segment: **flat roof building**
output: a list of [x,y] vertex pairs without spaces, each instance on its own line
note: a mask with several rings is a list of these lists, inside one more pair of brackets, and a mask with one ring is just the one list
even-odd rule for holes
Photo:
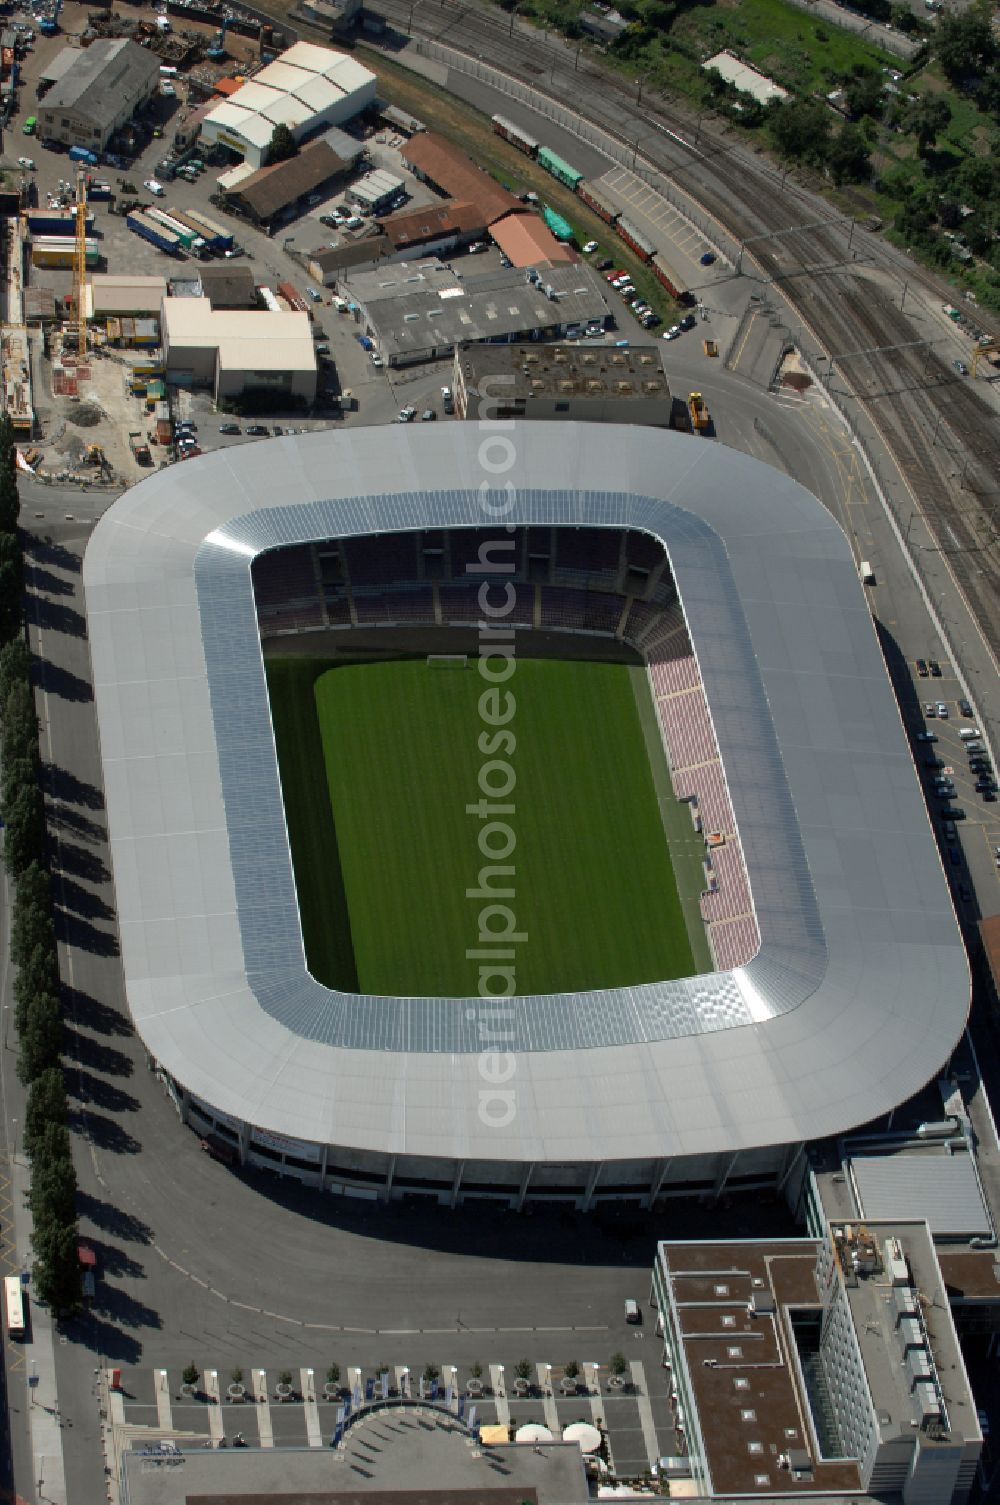
[[131,119],[139,107],[156,92],[160,81],[158,56],[126,38],[97,39],[88,47],[77,51],[72,65],[63,72],[38,108],[39,134],[42,138],[85,147],[100,153],[117,130]]
[[622,348],[599,345],[529,345],[464,345],[456,349],[453,384],[456,412],[463,417],[478,418],[484,401],[491,418],[572,419],[602,422],[650,424],[664,428],[670,425],[672,400],[659,346]]
[[361,323],[390,366],[401,366],[450,355],[458,344],[480,341],[511,342],[534,338],[555,338],[584,331],[589,323],[605,324],[611,313],[602,283],[588,265],[553,266],[531,274],[531,269],[497,268],[481,272],[473,271],[469,261],[459,270],[434,258],[423,261],[343,273],[337,289],[361,310]]
[[351,56],[308,42],[298,41],[207,114],[202,124],[202,138],[207,144],[222,143],[258,168],[266,164],[271,137],[276,126],[284,123],[298,141],[326,126],[342,125],[375,100],[375,75]]
[[928,1228],[922,1221],[873,1221],[862,1224],[829,1224],[820,1238],[661,1243],[653,1273],[653,1298],[659,1310],[677,1443],[688,1456],[702,1497],[875,1493],[901,1495],[905,1505],[960,1505],[970,1494],[982,1447],[977,1411],[949,1307],[945,1283]]
[[216,399],[236,398],[249,391],[262,389],[274,393],[276,397],[297,398],[311,404],[316,394],[317,367],[308,314],[288,311],[215,311],[208,297],[167,298],[162,303],[161,327],[167,380],[181,386],[210,386]]

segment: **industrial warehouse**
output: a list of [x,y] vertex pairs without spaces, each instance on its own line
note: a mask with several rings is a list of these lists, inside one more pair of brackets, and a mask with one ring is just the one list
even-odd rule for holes
[[[474,425],[359,429],[204,457],[195,468],[164,472],[133,488],[96,526],[83,566],[103,759],[126,991],[135,1026],[185,1122],[225,1137],[235,1156],[330,1190],[396,1197],[421,1194],[451,1206],[474,1194],[520,1206],[553,1196],[581,1208],[624,1196],[640,1200],[783,1183],[805,1171],[801,1145],[888,1113],[938,1071],[964,1030],[971,990],[966,956],[891,688],[847,540],[818,500],[791,479],[734,451],[647,428],[530,423],[515,426],[514,464],[503,474],[505,528],[642,531],[670,560],[663,651],[643,650],[671,747],[689,767],[710,830],[730,831],[712,860],[721,879],[703,901],[717,969],[701,976],[581,993],[506,998],[504,1049],[516,1063],[516,1113],[480,1073],[479,999],[387,996],[329,990],[307,971],[254,605],[253,560],[270,552],[274,567],[259,632],[323,629],[329,621],[313,547],[412,529],[461,531],[482,526],[480,436]],[[396,590],[382,608],[391,622],[411,598]],[[848,696],[864,705],[847,730],[838,712]],[[580,620],[559,596],[554,622]],[[184,728],[165,746],[159,727]],[[836,799],[822,774],[836,766]],[[383,557],[406,553],[402,534]]]
[[375,96],[375,75],[348,55],[307,42],[297,42],[203,117],[200,139],[206,148],[219,142],[256,169],[265,166],[272,134],[277,125],[287,126],[298,142],[327,126],[341,126],[371,104]]

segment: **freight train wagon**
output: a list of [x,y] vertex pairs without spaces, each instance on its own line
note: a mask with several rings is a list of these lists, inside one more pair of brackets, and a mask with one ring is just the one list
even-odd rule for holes
[[615,230],[619,237],[647,264],[651,262],[656,252],[655,248],[649,240],[626,218],[620,217],[615,225]]
[[567,163],[548,147],[540,146],[537,153],[537,161],[558,180],[575,192],[584,175]]
[[597,213],[600,218],[610,225],[614,225],[620,216],[620,211],[603,191],[599,185],[590,180],[581,180],[577,187],[577,193],[581,200]]
[[493,131],[530,157],[537,157],[539,150],[539,143],[526,132],[501,115],[497,114],[492,117]]
[[682,279],[674,271],[661,253],[657,252],[653,256],[650,264],[652,272],[657,279],[678,302],[687,305],[695,301]]

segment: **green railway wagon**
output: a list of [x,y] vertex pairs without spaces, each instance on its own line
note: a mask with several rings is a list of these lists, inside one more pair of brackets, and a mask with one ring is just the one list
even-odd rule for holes
[[566,162],[549,148],[544,146],[539,148],[537,159],[539,163],[557,179],[575,192],[584,175]]

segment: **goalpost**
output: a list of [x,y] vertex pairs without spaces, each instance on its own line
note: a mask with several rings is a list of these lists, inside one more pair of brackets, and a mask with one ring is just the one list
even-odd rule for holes
[[469,660],[467,654],[427,654],[427,666],[432,668],[463,669],[468,667]]

